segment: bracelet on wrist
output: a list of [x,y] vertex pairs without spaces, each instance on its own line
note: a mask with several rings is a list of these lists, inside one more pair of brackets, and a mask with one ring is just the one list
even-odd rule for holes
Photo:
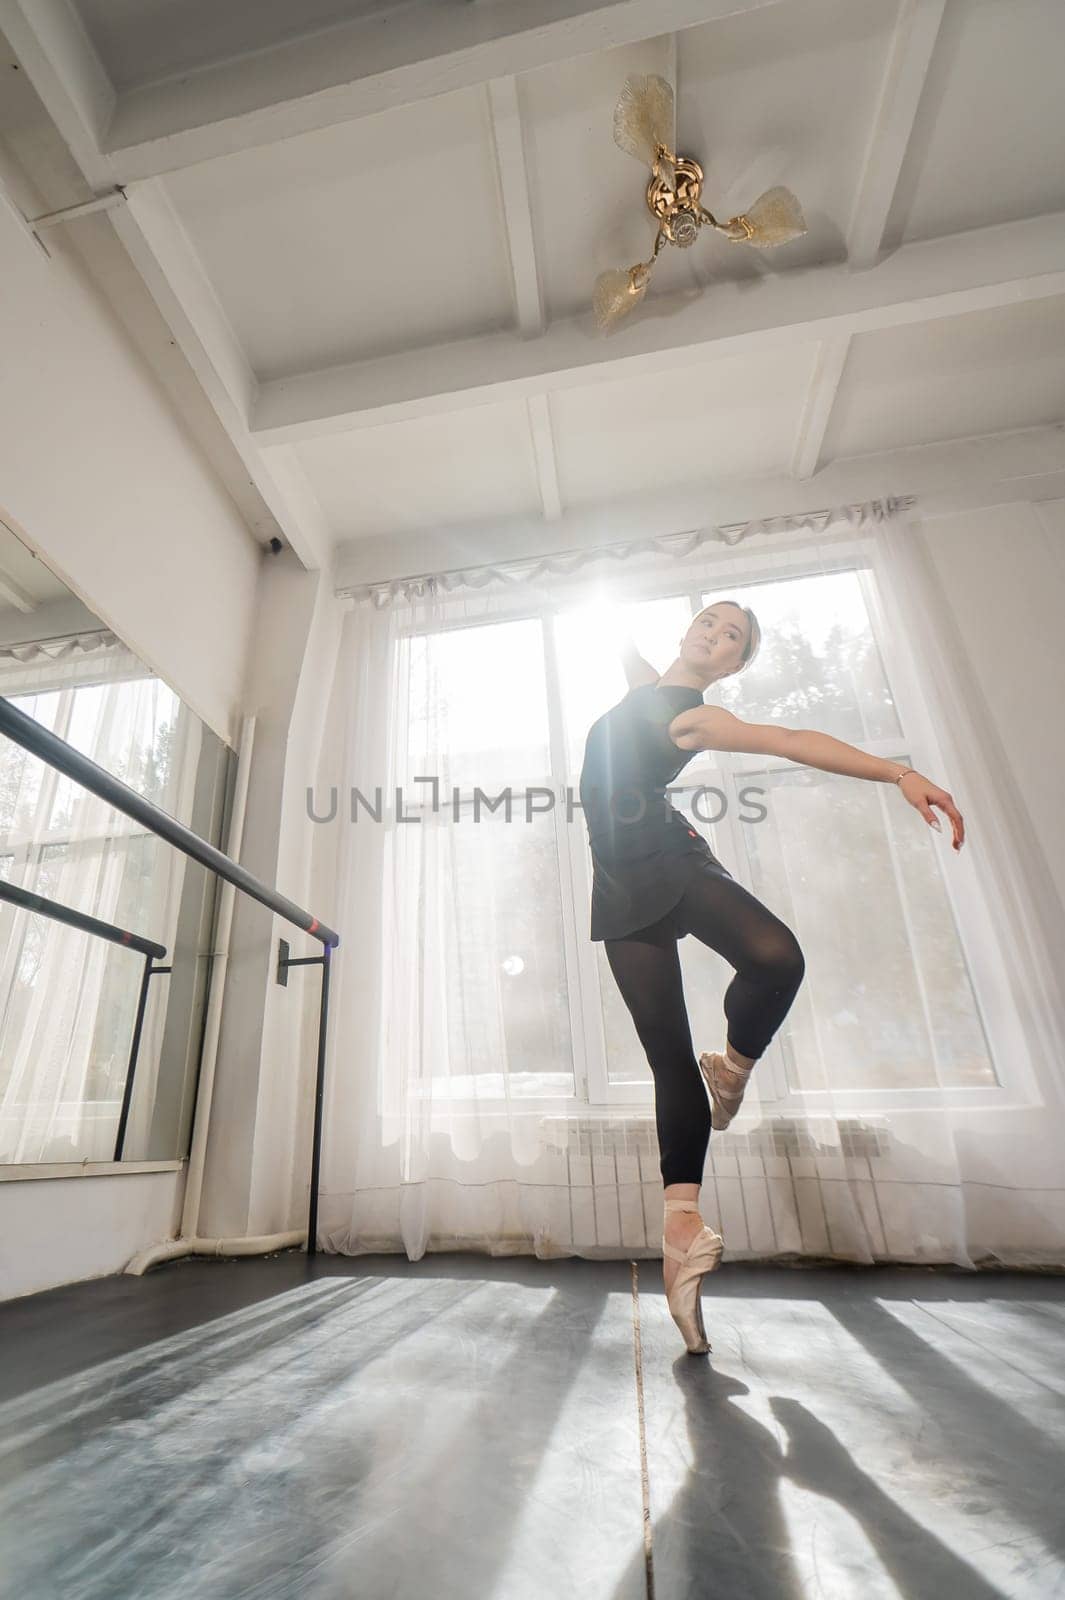
[[908,768],[898,774],[894,781],[897,783],[901,782],[902,778],[917,770],[912,768]]

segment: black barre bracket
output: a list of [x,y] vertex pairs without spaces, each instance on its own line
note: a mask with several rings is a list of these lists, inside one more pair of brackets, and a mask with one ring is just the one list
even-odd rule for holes
[[291,958],[289,954],[290,946],[287,940],[279,938],[278,958],[276,972],[276,981],[279,985],[288,987],[288,967],[315,964],[322,965],[325,960],[324,956],[297,958]]

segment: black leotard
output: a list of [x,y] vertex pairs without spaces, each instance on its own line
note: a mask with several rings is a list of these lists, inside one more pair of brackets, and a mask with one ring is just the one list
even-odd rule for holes
[[636,687],[592,724],[587,736],[579,789],[593,862],[590,936],[593,941],[620,938],[657,920],[679,902],[691,871],[693,853],[720,866],[702,837],[666,799],[665,788],[697,752],[681,750],[669,737],[668,726],[679,713],[704,703],[701,691],[681,685],[644,684]]

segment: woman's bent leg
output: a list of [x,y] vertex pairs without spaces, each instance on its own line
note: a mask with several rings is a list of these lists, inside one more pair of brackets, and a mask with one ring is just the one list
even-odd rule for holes
[[677,926],[722,955],[736,971],[724,997],[728,1044],[734,1056],[751,1062],[762,1056],[789,1011],[805,972],[805,959],[796,937],[787,925],[727,873],[700,865],[693,873],[676,912]]
[[676,932],[668,917],[627,938],[603,941],[608,963],[633,1021],[654,1078],[656,1122],[660,1153],[660,1167],[664,1185],[701,1184],[710,1132],[710,1107],[695,1057],[683,992]]

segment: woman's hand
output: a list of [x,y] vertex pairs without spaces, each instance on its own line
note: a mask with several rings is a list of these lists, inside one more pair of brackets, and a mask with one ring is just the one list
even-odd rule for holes
[[911,771],[902,776],[897,785],[908,802],[919,810],[929,825],[941,832],[941,823],[930,808],[935,805],[948,816],[952,824],[953,834],[952,846],[959,852],[965,840],[964,821],[950,794],[916,771]]

